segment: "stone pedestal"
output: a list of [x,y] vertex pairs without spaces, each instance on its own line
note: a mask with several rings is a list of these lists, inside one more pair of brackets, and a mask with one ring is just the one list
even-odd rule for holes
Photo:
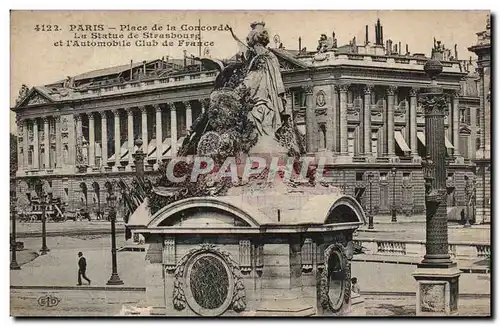
[[458,312],[459,282],[460,270],[455,266],[445,268],[433,268],[419,267],[412,275],[417,281],[416,304],[416,316],[445,316],[456,315]]

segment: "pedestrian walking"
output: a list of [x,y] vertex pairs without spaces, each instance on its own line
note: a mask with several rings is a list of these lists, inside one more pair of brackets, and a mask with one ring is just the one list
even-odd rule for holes
[[78,255],[79,258],[78,263],[78,268],[79,266],[78,273],[78,284],[76,285],[81,286],[82,284],[82,276],[88,283],[89,286],[91,284],[91,280],[86,276],[86,266],[87,268],[86,258],[84,257],[82,252],[79,252]]

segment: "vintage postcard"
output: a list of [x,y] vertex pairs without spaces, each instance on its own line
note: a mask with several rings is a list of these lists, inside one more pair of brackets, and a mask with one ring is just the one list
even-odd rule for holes
[[336,317],[353,316],[491,316],[490,241],[491,203],[491,27],[489,11],[15,11],[11,11],[10,196],[10,315],[15,316],[168,316],[199,317],[238,316]]

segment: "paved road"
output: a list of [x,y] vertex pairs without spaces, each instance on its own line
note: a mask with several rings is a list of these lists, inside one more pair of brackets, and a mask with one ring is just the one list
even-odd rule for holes
[[[416,223],[385,223],[375,224],[375,230],[368,230],[366,225],[358,231],[357,237],[377,239],[405,240],[409,239],[425,241],[425,222],[418,222]],[[109,222],[94,221],[90,222],[86,221],[80,221],[76,222],[70,221],[60,223],[47,223],[47,233],[56,236],[65,235],[86,234],[110,234],[110,226]],[[455,224],[450,223],[448,228],[449,242],[464,242],[468,243],[475,242],[489,244],[490,242],[491,230],[489,226],[474,226],[470,228],[465,228],[459,227]],[[16,231],[19,238],[22,239],[28,237],[29,235],[40,236],[41,228],[41,223],[18,223]],[[122,222],[117,224],[118,238],[123,238],[124,227]]]

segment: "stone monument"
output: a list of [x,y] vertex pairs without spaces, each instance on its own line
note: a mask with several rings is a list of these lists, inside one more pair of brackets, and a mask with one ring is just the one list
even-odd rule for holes
[[356,200],[324,182],[321,166],[316,163],[307,163],[303,157],[304,147],[295,126],[284,110],[284,89],[277,58],[267,47],[269,38],[263,22],[252,23],[245,44],[246,52],[240,56],[242,62],[222,67],[210,99],[210,105],[194,123],[176,158],[160,168],[161,175],[149,185],[138,177],[135,186],[128,195],[127,202],[136,203],[134,211],[126,221],[130,233],[141,234],[149,246],[146,255],[146,300],[153,314],[173,316],[321,316],[349,314],[351,303],[351,261],[353,254],[352,233],[366,221],[363,209]]

